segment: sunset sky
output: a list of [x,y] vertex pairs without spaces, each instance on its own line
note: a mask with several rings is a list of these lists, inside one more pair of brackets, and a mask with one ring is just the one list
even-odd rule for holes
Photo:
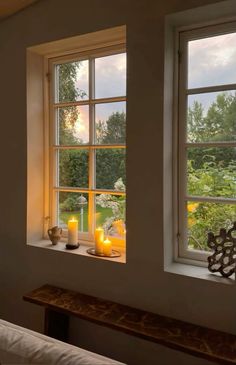
[[[126,96],[126,54],[121,54],[98,58],[95,61],[95,97],[100,98],[122,96]],[[103,120],[107,120],[112,113],[117,112],[125,112],[126,110],[125,102],[121,102],[117,103],[98,104],[95,109],[95,121]],[[77,128],[79,137],[83,139],[85,143],[88,141],[88,107],[81,107],[77,125]],[[84,90],[88,96],[88,61],[82,61],[79,68],[78,73],[76,87],[80,90]],[[86,97],[82,99],[86,99]]]

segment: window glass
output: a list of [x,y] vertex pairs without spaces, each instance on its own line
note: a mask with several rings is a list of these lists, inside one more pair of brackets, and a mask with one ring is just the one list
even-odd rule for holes
[[96,152],[96,188],[99,189],[124,190],[125,190],[126,177],[125,168],[125,160],[126,162],[125,153],[125,149],[97,149]]
[[236,198],[236,167],[235,163],[236,159],[236,147],[221,148],[215,147],[198,148],[188,148],[187,154],[188,158],[187,167],[187,179],[188,183],[187,190],[188,195],[209,197],[213,197]]
[[71,106],[60,108],[58,108],[57,117],[57,128],[58,132],[56,144],[65,145],[89,144],[89,106],[85,105],[81,106]]
[[122,96],[126,96],[126,53],[108,56],[95,59],[95,98],[104,98]]
[[72,102],[80,100],[85,100],[89,98],[88,92],[89,88],[88,83],[88,60],[84,60],[86,61],[81,61],[64,63],[57,65],[56,70],[56,80],[58,80],[58,87],[55,94],[56,98],[55,102]]
[[[180,146],[179,155],[179,188],[180,194],[179,198],[180,206],[185,206],[185,210],[180,212],[179,222],[180,242],[184,246],[181,252],[185,252],[186,257],[194,258],[193,254],[194,250],[207,251],[207,233],[211,231],[218,235],[220,228],[231,228],[236,218],[236,91],[229,86],[236,82],[236,70],[235,66],[236,52],[236,33],[211,34],[212,28],[208,27],[208,35],[204,38],[198,39],[197,29],[194,33],[196,40],[192,40],[193,33],[186,31],[183,39],[186,43],[182,49],[186,49],[187,67],[180,61],[180,80],[184,81],[187,75],[188,85],[179,91],[186,97],[180,97],[180,112],[179,135],[186,135],[185,140],[179,139]],[[207,29],[200,29],[198,34],[202,35],[202,31],[207,33]],[[204,88],[201,90],[194,90],[194,88]],[[202,256],[205,261],[206,256]]]
[[79,221],[78,228],[80,232],[88,232],[88,216],[89,206],[88,208],[89,203],[88,194],[83,193],[83,194],[79,193],[65,192],[58,192],[58,224],[63,228],[67,229],[67,225],[69,220],[73,218]]
[[89,154],[88,150],[80,150],[66,149],[64,150],[59,150],[59,162],[58,166],[59,180],[59,187],[73,187],[88,188],[89,164]]
[[187,138],[188,142],[201,142],[236,141],[236,91],[224,92],[217,92],[197,94],[188,96],[187,126]]
[[219,85],[236,83],[236,70],[235,66],[236,52],[236,33],[230,33],[221,35],[190,41],[188,45],[188,88],[193,88]]
[[120,196],[112,194],[96,194],[96,227],[102,226],[105,231],[105,235],[124,238],[126,233],[125,228],[125,212],[126,200],[125,196]]
[[[54,118],[51,130],[53,134],[50,154],[53,166],[52,171],[57,172],[52,176],[53,184],[52,193],[54,205],[52,209],[56,224],[66,229],[69,220],[73,217],[79,220],[79,231],[83,233],[83,239],[91,240],[95,227],[102,226],[108,236],[114,237],[124,240],[125,236],[125,207],[126,199],[125,195],[126,177],[126,149],[125,145],[126,137],[126,53],[121,53],[99,57],[91,55],[89,60],[68,62],[66,59],[54,67],[55,73],[54,95],[57,105],[51,105],[51,114]],[[102,98],[106,98],[103,103]]]
[[208,232],[212,231],[218,234],[220,229],[220,228],[224,227],[226,229],[232,228],[232,223],[235,218],[236,214],[236,205],[229,204],[211,203],[191,201],[188,201],[186,205],[187,217],[187,228],[188,244],[188,248],[192,250],[198,250],[209,251],[207,243]]
[[126,102],[117,102],[115,103],[96,104],[95,109],[95,116],[96,126],[95,124],[96,132],[96,144],[124,144],[126,141]]

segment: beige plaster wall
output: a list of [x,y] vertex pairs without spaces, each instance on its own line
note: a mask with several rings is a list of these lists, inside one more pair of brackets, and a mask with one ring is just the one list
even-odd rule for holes
[[[1,23],[0,28],[0,87],[1,129],[0,160],[1,171],[0,186],[0,235],[0,314],[1,318],[38,330],[42,330],[43,318],[43,310],[22,301],[22,294],[44,283],[48,283],[98,296],[133,306],[218,329],[236,333],[236,298],[235,287],[163,272],[163,245],[162,224],[163,186],[162,182],[163,158],[163,110],[164,18],[166,14],[215,2],[211,0],[190,0],[186,1],[174,0],[159,1],[121,0],[42,0],[33,6]],[[127,128],[128,150],[127,165],[128,187],[128,205],[127,214],[128,228],[127,251],[127,264],[124,265],[49,251],[26,246],[27,137],[26,104],[26,48],[33,45],[107,28],[127,24],[128,72],[128,91]],[[71,325],[71,337],[74,342],[132,364],[138,365],[143,363],[145,358],[147,364],[168,364],[173,357],[176,364],[206,364],[201,360],[192,360],[187,356],[161,347],[74,320]]]

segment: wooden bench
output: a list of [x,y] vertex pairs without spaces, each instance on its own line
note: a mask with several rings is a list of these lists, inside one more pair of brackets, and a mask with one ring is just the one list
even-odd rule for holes
[[104,326],[150,341],[163,345],[176,350],[180,351],[221,364],[236,364],[236,336],[170,318],[106,300],[49,285],[45,285],[23,296],[23,300],[45,307],[45,334],[64,341],[68,342],[68,334],[69,316],[75,316],[88,321]]

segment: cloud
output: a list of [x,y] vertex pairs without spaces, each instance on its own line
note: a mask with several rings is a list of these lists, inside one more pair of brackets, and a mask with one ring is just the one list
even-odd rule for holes
[[85,96],[77,98],[79,99],[77,100],[88,99],[89,91],[89,76],[88,70],[89,64],[88,60],[84,60],[79,62],[79,67],[77,71],[77,80],[75,84],[75,85],[78,90],[79,91],[83,91],[85,94]]
[[95,119],[97,123],[99,120],[103,121],[107,121],[109,117],[110,116],[114,113],[119,112],[119,113],[126,112],[126,103],[124,102],[118,102],[114,103],[111,103],[97,104],[95,110]]
[[122,96],[126,95],[126,53],[114,55],[98,58],[95,61],[95,97],[98,98],[113,97],[118,96]]
[[[126,53],[102,57],[95,59],[95,98],[106,98],[126,95]],[[119,102],[113,103],[96,104],[95,109],[95,120],[97,121],[101,120],[104,121],[108,120],[109,116],[116,112],[126,112],[126,102]],[[80,113],[76,125],[77,136],[81,138],[86,143],[88,142],[89,134],[88,130],[89,126],[88,106],[80,106],[78,108]],[[77,80],[75,86],[80,90],[84,91],[88,97],[89,84],[88,73],[88,60],[80,61],[80,66],[77,72]],[[89,99],[86,96],[82,99]]]
[[189,43],[189,76],[188,87],[192,88],[218,85],[236,83],[236,69],[235,65],[236,55],[236,33],[231,33],[229,34],[222,35],[191,41]]

